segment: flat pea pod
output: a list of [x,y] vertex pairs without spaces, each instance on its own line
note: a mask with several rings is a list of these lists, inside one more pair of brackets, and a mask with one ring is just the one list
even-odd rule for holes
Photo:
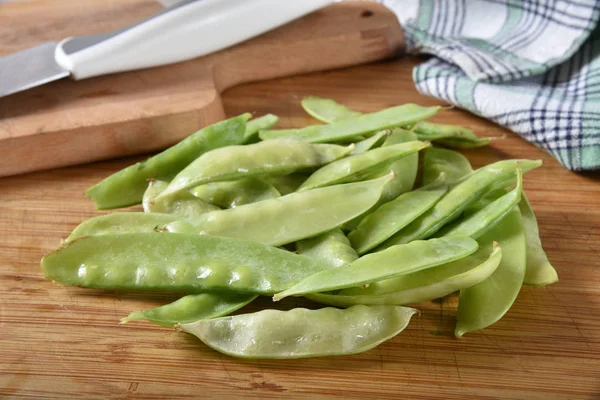
[[440,175],[444,174],[448,182],[453,182],[457,181],[473,172],[471,165],[466,157],[460,153],[452,150],[447,149],[430,147],[423,151],[423,165],[422,184],[426,185],[439,179]]
[[292,138],[315,143],[353,141],[358,136],[397,126],[411,124],[431,117],[437,113],[440,107],[424,107],[413,104],[407,104],[390,108],[377,112],[343,120],[324,125],[314,125],[299,129],[267,130],[260,131],[259,135],[262,140],[269,140],[281,138]]
[[376,171],[404,157],[417,152],[431,144],[424,142],[417,141],[398,144],[392,146],[377,148],[361,154],[353,155],[331,163],[322,167],[312,174],[298,189],[299,192],[316,188],[338,184],[359,181],[370,176]]
[[355,147],[352,154],[359,154],[364,153],[370,149],[378,147],[378,145],[384,143],[385,139],[391,132],[390,130],[383,130],[376,133],[372,136],[357,142],[355,142]]
[[433,206],[448,190],[448,186],[442,182],[435,182],[419,189],[402,194],[395,199],[389,202],[384,204],[377,209],[370,213],[359,223],[357,227],[348,234],[348,238],[353,246],[360,255],[364,254],[383,242],[417,218]]
[[297,308],[287,311],[265,310],[250,314],[244,314],[183,324],[176,326],[181,330],[197,337],[208,346],[219,352],[236,357],[262,359],[286,359],[355,354],[369,350],[400,333],[408,324],[411,318],[417,311],[411,308],[395,306],[355,306],[344,310],[333,308],[323,308],[316,310]]
[[278,176],[270,176],[262,178],[267,182],[274,186],[275,188],[282,196],[295,192],[300,186],[310,175],[306,173],[293,173],[288,175]]
[[242,178],[254,177],[277,174],[286,174],[322,166],[347,155],[353,150],[353,145],[348,147],[328,144],[312,144],[295,140],[283,139],[240,146],[230,146],[213,150],[202,155],[175,176],[168,186],[157,198],[176,192],[189,189],[193,187],[212,182],[234,180]]
[[460,291],[455,336],[460,337],[466,333],[486,328],[504,316],[514,302],[522,286],[525,274],[526,264],[526,240],[521,216],[518,208],[515,208],[509,213],[503,219],[485,234],[479,238],[479,243],[483,246],[488,245],[494,241],[498,242],[503,251],[503,255],[499,265],[492,275],[478,284]]
[[302,99],[301,104],[302,108],[310,115],[321,122],[330,123],[336,121],[352,118],[362,115],[362,113],[352,110],[345,106],[333,100],[314,96],[309,96]]
[[528,285],[536,285],[540,286],[554,283],[558,281],[558,276],[556,271],[550,263],[542,246],[536,217],[530,204],[524,192],[519,203],[519,209],[521,213],[527,242],[526,263],[526,270],[524,283]]
[[335,229],[317,236],[299,241],[296,244],[297,254],[303,255],[312,258],[318,259],[328,264],[334,268],[340,267],[358,260],[358,256],[355,250],[351,246],[349,241],[340,228]]
[[171,327],[179,323],[189,323],[204,319],[216,318],[227,315],[243,307],[253,301],[258,296],[245,294],[229,293],[224,292],[222,293],[206,293],[187,295],[171,303],[152,309],[133,312],[126,317],[121,319],[121,323],[126,323],[132,321],[145,320],[162,326]]
[[258,139],[258,131],[266,129],[270,129],[276,125],[279,121],[279,117],[275,115],[271,114],[267,114],[257,118],[252,119],[247,122],[245,131],[244,136],[244,143],[252,142]]
[[379,251],[394,245],[407,243],[411,241],[430,237],[448,223],[457,218],[466,207],[485,192],[489,186],[495,182],[504,180],[515,174],[518,167],[524,172],[541,166],[541,160],[505,160],[484,166],[466,177],[449,190],[447,194],[431,208],[377,248]]
[[318,293],[358,286],[430,268],[463,258],[475,252],[478,247],[478,243],[469,237],[454,237],[432,239],[425,241],[415,241],[404,245],[394,246],[382,252],[366,255],[349,265],[342,268],[336,268],[318,272],[286,290],[273,296],[274,302],[289,296],[304,295],[308,293]]
[[414,130],[420,140],[425,140],[432,141],[451,147],[466,149],[480,147],[488,145],[491,141],[498,138],[486,137],[479,137],[471,130],[467,128],[459,126],[433,123],[428,121],[420,121],[415,125]]
[[139,204],[147,187],[148,179],[155,179],[169,181],[199,156],[208,151],[225,146],[240,144],[244,142],[244,134],[246,127],[246,123],[252,114],[247,113],[242,115],[205,127],[164,151],[142,162],[137,163],[122,170],[108,177],[86,191],[86,195],[93,200],[97,209],[110,209],[124,207]]
[[149,183],[148,188],[144,194],[142,204],[145,212],[150,212],[179,215],[183,218],[194,218],[207,212],[219,210],[220,208],[214,205],[205,202],[188,192],[179,192],[157,200],[156,198],[167,186],[169,182],[152,180]]
[[72,241],[42,258],[41,268],[46,278],[65,285],[105,289],[150,290],[156,289],[174,292],[196,293],[213,290],[227,290],[233,292],[251,294],[272,294],[288,288],[312,274],[329,267],[321,262],[270,246],[240,239],[203,235],[191,235],[153,232],[83,237]]
[[269,199],[280,197],[280,193],[276,190],[274,186],[261,179],[255,178],[245,178],[236,181],[214,182],[205,184],[191,189],[190,193],[197,198],[207,203],[215,205],[222,208],[234,208],[241,205],[249,204]]
[[[488,278],[497,268],[502,257],[501,248],[495,244],[490,254],[489,249],[481,247],[475,254],[453,262],[413,273],[386,280],[373,283],[366,288],[355,288],[343,290],[336,294],[326,294],[322,293],[305,295],[311,300],[324,304],[341,307],[347,307],[359,304],[371,305],[380,304],[408,305],[440,298],[459,290],[473,286]],[[487,259],[483,254],[488,253]]]
[[275,246],[287,244],[332,230],[347,221],[363,213],[376,203],[383,187],[392,177],[387,176],[378,179],[355,183],[325,187],[304,192],[297,192],[284,196],[238,207],[204,214],[198,218],[170,223],[165,226],[168,231],[175,232],[216,235],[241,238]]

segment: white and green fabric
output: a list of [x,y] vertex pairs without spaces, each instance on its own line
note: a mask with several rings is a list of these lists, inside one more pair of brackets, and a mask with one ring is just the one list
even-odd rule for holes
[[583,0],[379,0],[396,13],[406,34],[409,52],[431,54],[435,56],[414,69],[413,78],[417,88],[421,93],[441,99],[505,126],[554,155],[567,168],[573,170],[600,169],[600,26],[600,1]]

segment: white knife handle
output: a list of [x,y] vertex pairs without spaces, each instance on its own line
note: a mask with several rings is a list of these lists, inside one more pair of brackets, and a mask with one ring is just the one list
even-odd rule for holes
[[140,23],[112,33],[64,39],[56,48],[55,57],[58,64],[70,71],[74,80],[112,73],[146,68],[174,63],[195,58],[226,48],[277,27],[329,4],[335,0],[188,0],[167,9]]

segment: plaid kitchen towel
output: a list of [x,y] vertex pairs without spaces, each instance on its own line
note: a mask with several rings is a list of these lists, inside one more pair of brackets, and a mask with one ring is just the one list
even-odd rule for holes
[[396,13],[407,37],[408,51],[431,54],[437,56],[416,67],[412,74],[417,88],[421,93],[439,98],[505,126],[554,155],[567,168],[573,170],[600,169],[600,29],[598,22],[600,15],[600,1],[582,0],[379,0]]

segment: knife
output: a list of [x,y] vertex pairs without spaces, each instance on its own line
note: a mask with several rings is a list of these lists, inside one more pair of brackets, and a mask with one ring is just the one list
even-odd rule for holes
[[119,72],[149,68],[188,60],[221,50],[270,30],[334,2],[334,0],[311,0],[293,1],[271,0],[185,0],[172,6],[137,24],[109,33],[67,38],[59,42],[49,42],[0,58],[0,97],[5,96],[67,77],[77,80]]

